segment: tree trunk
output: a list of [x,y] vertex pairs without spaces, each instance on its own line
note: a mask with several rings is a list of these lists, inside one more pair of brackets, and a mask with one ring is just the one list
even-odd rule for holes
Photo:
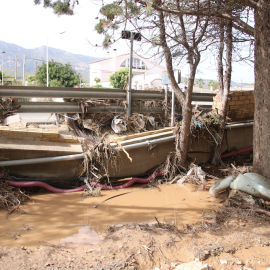
[[269,46],[270,42],[270,5],[268,0],[261,0],[257,2],[257,7],[255,10],[255,92],[255,104],[254,127],[254,157],[253,164],[254,166],[253,171],[267,177],[270,181],[270,129],[269,131],[270,125],[270,50]]
[[[222,88],[219,84],[219,92],[220,103],[219,114],[221,118],[221,123],[218,129],[218,133],[216,139],[218,144],[214,148],[214,153],[212,159],[212,164],[217,166],[220,165],[220,154],[224,135],[226,120],[228,100],[228,96],[230,91],[231,78],[232,64],[232,22],[227,20],[226,39],[226,65],[225,80],[225,84],[223,87],[223,81],[221,79],[223,71],[220,67],[222,64],[222,55],[220,51],[219,55],[219,62],[218,64],[219,68],[218,72],[219,78],[219,83],[222,81]],[[224,48],[222,35],[224,34],[221,31],[221,39],[220,50],[225,49]]]
[[187,157],[189,143],[190,127],[192,115],[192,107],[191,103],[192,101],[192,97],[193,87],[195,79],[196,71],[199,61],[198,62],[198,63],[193,64],[195,63],[190,64],[190,76],[188,80],[188,84],[186,93],[186,97],[183,104],[182,105],[182,121],[180,137],[179,142],[179,149],[176,150],[180,152],[181,165],[185,165]]

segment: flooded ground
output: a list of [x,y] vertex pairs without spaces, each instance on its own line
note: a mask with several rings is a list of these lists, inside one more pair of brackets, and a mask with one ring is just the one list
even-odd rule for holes
[[[50,193],[31,196],[35,203],[29,201],[24,205],[20,209],[26,213],[13,212],[6,220],[6,211],[0,211],[0,217],[1,221],[0,228],[0,238],[2,246],[19,247],[23,246],[30,247],[36,247],[41,245],[65,243],[90,244],[94,244],[100,242],[104,236],[104,230],[108,227],[114,224],[122,224],[136,222],[156,222],[155,216],[160,221],[167,221],[181,229],[184,224],[196,223],[200,218],[203,209],[214,207],[216,199],[210,198],[208,191],[198,191],[196,186],[186,185],[180,186],[175,184],[173,185],[164,185],[157,188],[143,189],[143,186],[136,186],[132,188],[112,191],[102,191],[102,196],[95,198],[91,197],[83,198],[80,192],[67,194],[56,194]],[[103,203],[97,208],[94,207],[110,197],[124,193],[131,191],[131,193],[116,197]]]

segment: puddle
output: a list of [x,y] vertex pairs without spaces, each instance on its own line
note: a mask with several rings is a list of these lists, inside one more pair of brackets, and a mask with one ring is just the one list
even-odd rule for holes
[[100,242],[104,239],[103,238],[100,234],[96,233],[93,229],[92,231],[89,226],[85,226],[80,229],[78,234],[74,234],[73,236],[60,239],[60,243],[67,243],[86,244],[95,244]]
[[[184,185],[180,186],[176,184],[174,185],[164,185],[158,188],[142,189],[142,186],[137,186],[126,189],[110,191],[102,191],[102,197],[88,198],[81,197],[81,193],[59,194],[54,193],[42,194],[32,196],[35,204],[30,201],[20,208],[22,210],[27,213],[22,215],[18,213],[11,214],[8,220],[5,219],[6,211],[0,210],[0,237],[1,245],[5,246],[18,247],[24,246],[31,247],[69,242],[78,243],[96,243],[96,241],[101,241],[104,236],[104,230],[110,225],[137,222],[155,222],[155,216],[161,222],[165,220],[175,225],[179,228],[188,223],[195,223],[200,219],[203,209],[214,207],[215,199],[209,197],[208,191],[197,192],[198,188],[191,185]],[[117,197],[107,201],[97,208],[94,207],[110,197],[124,193],[130,191],[134,192]],[[25,228],[33,228],[26,231]]]

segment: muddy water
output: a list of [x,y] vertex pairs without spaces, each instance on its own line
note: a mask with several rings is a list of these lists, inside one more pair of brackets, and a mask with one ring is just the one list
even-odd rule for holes
[[[199,220],[203,209],[213,207],[215,199],[209,197],[209,193],[205,191],[198,192],[196,188],[190,185],[180,186],[176,184],[174,185],[165,185],[158,188],[142,189],[142,185],[126,189],[111,191],[102,191],[102,197],[94,198],[90,197],[86,198],[81,197],[81,193],[59,194],[43,194],[32,196],[35,203],[30,201],[20,208],[27,214],[24,214],[16,212],[11,214],[7,221],[5,217],[7,211],[0,211],[0,245],[5,246],[19,247],[23,246],[30,247],[35,247],[41,245],[64,243],[68,242],[79,243],[97,243],[103,239],[105,227],[115,224],[120,224],[134,222],[155,222],[155,216],[161,221],[165,220],[174,224],[180,228],[185,224],[189,223],[193,223]],[[129,191],[134,192],[114,198],[104,203],[97,208],[93,208],[108,198]]]

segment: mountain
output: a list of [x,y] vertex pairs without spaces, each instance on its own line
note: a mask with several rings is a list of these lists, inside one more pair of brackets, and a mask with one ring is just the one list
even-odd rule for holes
[[[24,54],[26,55],[25,70],[26,76],[29,74],[35,74],[36,70],[36,63],[39,67],[43,62],[46,62],[46,52],[47,46],[42,46],[37,48],[31,49],[27,49],[11,43],[0,41],[0,53],[4,51],[6,53],[3,55],[4,69],[4,75],[14,77],[15,71],[15,55],[17,55],[17,80],[22,80],[23,72],[23,58]],[[97,61],[103,59],[98,57],[87,56],[80,54],[73,54],[62,50],[49,47],[49,60],[52,59],[63,64],[70,63],[75,70],[82,75],[82,79],[88,82],[89,78],[89,63]],[[0,59],[0,64],[2,64],[2,56]]]

